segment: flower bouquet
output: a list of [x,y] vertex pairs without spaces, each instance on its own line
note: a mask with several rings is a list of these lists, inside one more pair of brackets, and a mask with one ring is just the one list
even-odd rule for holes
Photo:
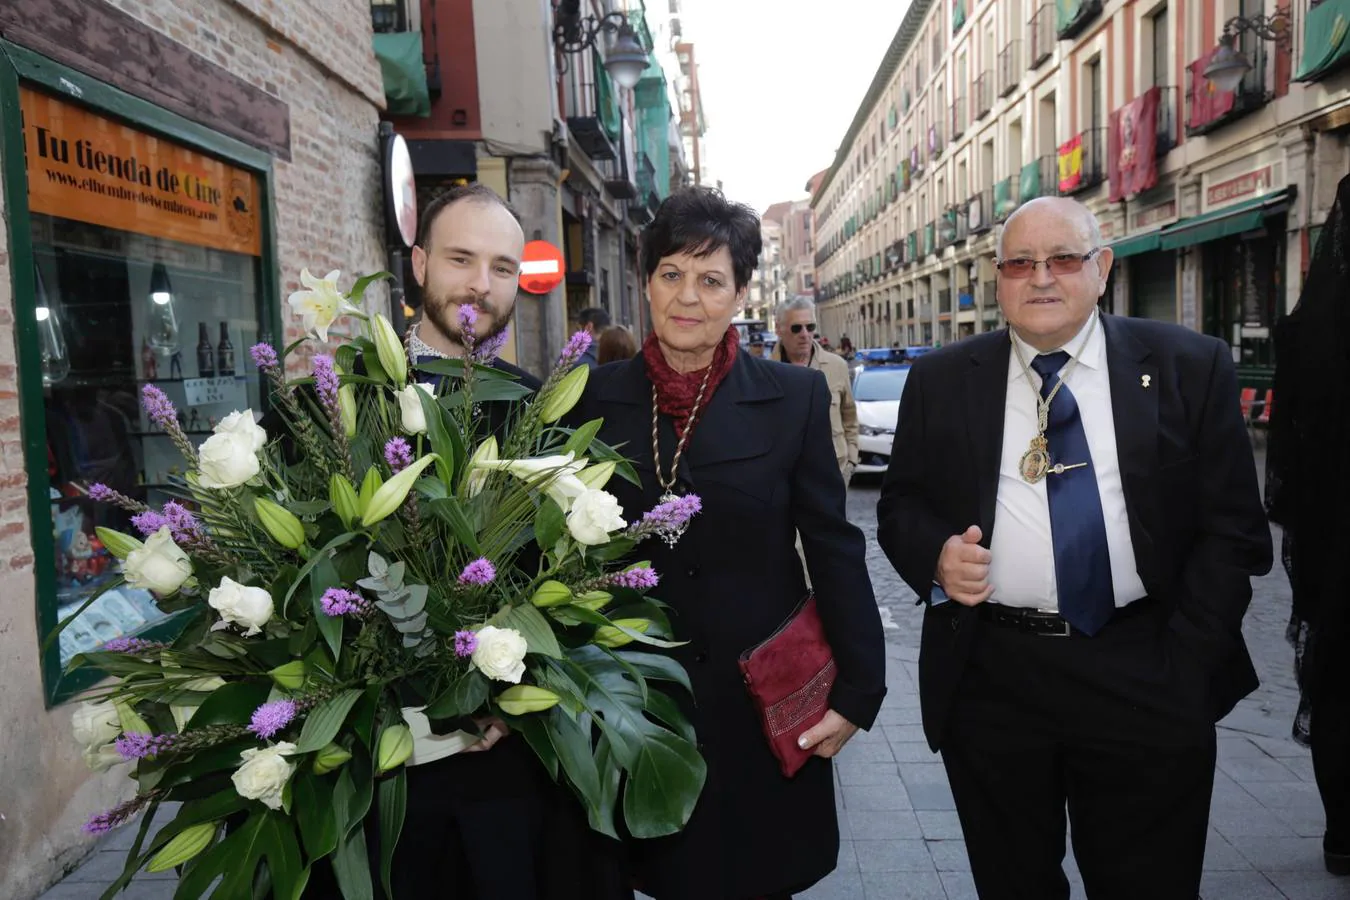
[[[590,370],[573,366],[590,338],[578,334],[537,393],[491,363],[497,346],[468,347],[468,357],[413,364],[386,318],[358,310],[369,276],[340,293],[335,272],[320,280],[306,273],[291,302],[319,338],[340,314],[361,319],[361,333],[331,356],[312,356],[312,378],[287,380],[284,362],[305,340],[283,351],[257,344],[251,356],[271,386],[272,410],[261,426],[251,409],[230,414],[197,449],[180,429],[172,404],[152,385],[142,393],[147,415],[175,441],[189,470],[176,486],[181,498],[155,510],[99,484],[90,494],[130,510],[137,536],[100,528],[100,537],[122,564],[120,582],[147,589],[182,623],[178,638],[165,644],[124,637],[72,660],[115,675],[76,712],[75,730],[91,765],[103,769],[129,760],[139,790],[133,799],[89,821],[88,830],[100,833],[166,801],[181,802],[176,817],[147,842],[148,814],[110,898],[140,870],[179,869],[178,897],[216,896],[250,898],[268,885],[276,898],[299,897],[316,862],[328,856],[345,897],[371,897],[378,878],[388,891],[391,861],[404,816],[408,765],[438,758],[479,740],[479,722],[493,715],[524,737],[550,775],[569,784],[597,831],[616,836],[616,815],[635,838],[671,834],[685,825],[706,777],[691,728],[664,687],[689,689],[687,674],[666,655],[636,648],[672,646],[662,604],[645,594],[659,582],[649,564],[624,562],[645,538],[675,541],[700,506],[696,496],[670,500],[630,523],[604,486],[612,477],[636,478],[628,463],[597,439],[598,419],[570,430],[557,424],[579,399]],[[363,824],[377,816],[380,858],[370,863]]]

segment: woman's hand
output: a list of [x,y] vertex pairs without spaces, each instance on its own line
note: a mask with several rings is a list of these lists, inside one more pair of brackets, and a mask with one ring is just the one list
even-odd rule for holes
[[832,709],[828,709],[820,723],[809,729],[798,738],[798,745],[805,750],[814,749],[814,755],[825,758],[833,758],[859,729],[853,724]]
[[490,749],[502,738],[509,734],[510,730],[504,721],[496,717],[475,719],[475,721],[484,736],[477,742],[467,748],[462,752],[482,752]]

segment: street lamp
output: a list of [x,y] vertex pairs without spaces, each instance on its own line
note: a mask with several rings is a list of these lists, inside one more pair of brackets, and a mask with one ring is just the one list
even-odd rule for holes
[[559,55],[559,66],[566,67],[566,55],[580,53],[595,46],[597,38],[601,32],[613,35],[613,39],[605,55],[604,67],[617,84],[626,91],[635,87],[649,63],[648,55],[625,13],[616,11],[599,18],[580,15],[580,0],[558,0],[555,9],[554,43]]
[[1235,90],[1252,66],[1248,59],[1235,46],[1237,37],[1249,31],[1263,40],[1278,42],[1287,41],[1290,22],[1287,10],[1278,10],[1271,15],[1258,14],[1249,17],[1235,16],[1226,23],[1217,49],[1203,72],[1204,77],[1211,82],[1216,90],[1226,93]]

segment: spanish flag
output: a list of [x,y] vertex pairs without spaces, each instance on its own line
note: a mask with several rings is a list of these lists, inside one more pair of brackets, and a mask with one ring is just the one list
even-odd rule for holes
[[1077,135],[1058,148],[1058,169],[1059,173],[1058,186],[1059,194],[1067,194],[1077,189],[1082,181],[1083,167],[1082,135]]

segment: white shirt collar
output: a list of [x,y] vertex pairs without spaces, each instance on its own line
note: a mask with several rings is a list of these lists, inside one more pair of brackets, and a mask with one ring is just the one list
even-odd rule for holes
[[[1094,310],[1093,315],[1089,317],[1077,333],[1061,349],[1068,353],[1070,357],[1079,359],[1079,365],[1095,370],[1101,369],[1104,350],[1104,324],[1098,321],[1096,329],[1092,329],[1093,320],[1100,317],[1100,313]],[[1012,340],[1020,350],[1029,368],[1033,359],[1041,353],[1025,341],[1010,327]],[[1025,378],[1025,372],[1017,360],[1014,352],[1012,380]],[[1083,340],[1090,328],[1093,332],[1085,346]]]

